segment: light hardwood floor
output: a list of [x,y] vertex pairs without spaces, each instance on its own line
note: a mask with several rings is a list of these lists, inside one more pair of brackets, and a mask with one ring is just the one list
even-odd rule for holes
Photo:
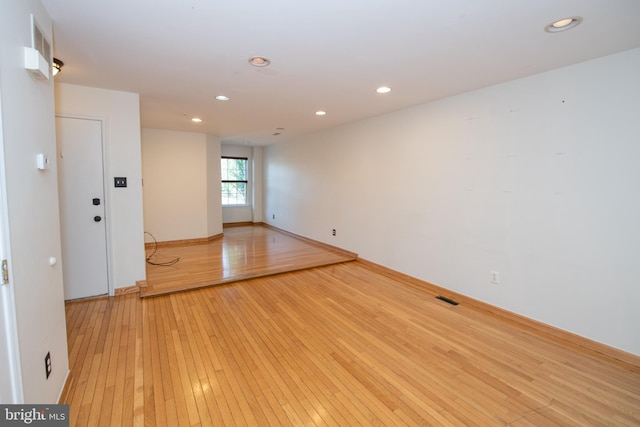
[[71,404],[71,426],[155,426],[359,426],[449,425],[462,426],[640,426],[640,366],[617,361],[531,331],[464,304],[453,306],[434,298],[432,293],[379,273],[362,261],[356,261],[145,299],[132,295],[66,303],[72,377],[62,401]]
[[271,227],[261,225],[224,228],[224,237],[206,243],[159,247],[151,259],[157,263],[167,263],[179,257],[179,262],[169,266],[160,266],[147,263],[147,286],[140,289],[142,297],[154,296],[180,291],[303,269],[351,261],[357,258],[356,254],[341,250],[296,236]]

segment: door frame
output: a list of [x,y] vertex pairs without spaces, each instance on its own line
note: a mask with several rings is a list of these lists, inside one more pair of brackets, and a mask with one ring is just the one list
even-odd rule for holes
[[[64,113],[56,113],[54,117],[65,119],[93,120],[101,123],[102,153],[103,179],[103,190],[105,210],[105,239],[106,243],[108,296],[114,296],[115,290],[113,263],[112,244],[112,224],[111,220],[113,211],[111,200],[111,194],[109,184],[110,171],[109,164],[109,153],[108,124],[108,118],[103,116],[99,116]],[[60,154],[60,147],[56,144],[56,162],[59,158]],[[59,206],[61,204],[59,198]]]
[[0,279],[0,323],[2,342],[0,348],[5,347],[1,351],[7,351],[1,356],[8,362],[7,369],[8,380],[3,385],[2,395],[7,394],[11,396],[11,402],[1,402],[7,404],[18,404],[23,403],[23,388],[16,313],[11,262],[10,240],[6,192],[4,148],[1,94],[0,95],[0,259],[6,259],[9,267],[8,278],[8,284],[3,284]]

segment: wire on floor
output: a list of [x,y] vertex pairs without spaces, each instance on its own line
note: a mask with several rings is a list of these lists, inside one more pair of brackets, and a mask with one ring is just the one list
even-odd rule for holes
[[147,235],[148,235],[152,238],[153,242],[153,249],[151,253],[151,254],[146,257],[146,262],[150,264],[150,265],[159,266],[171,266],[175,264],[180,261],[180,258],[178,257],[172,260],[164,262],[156,262],[151,260],[154,255],[156,254],[158,247],[157,241],[155,237],[150,233],[148,232],[143,232]]

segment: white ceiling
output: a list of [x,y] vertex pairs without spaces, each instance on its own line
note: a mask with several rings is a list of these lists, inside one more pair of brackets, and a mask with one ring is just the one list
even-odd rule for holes
[[[322,0],[42,0],[54,23],[54,55],[65,62],[63,72],[56,77],[59,82],[140,93],[142,127],[218,134],[223,142],[262,145],[290,139],[299,135],[629,49],[640,47],[640,0]],[[552,21],[573,16],[583,17],[583,23],[570,31],[552,34],[543,30]],[[250,67],[247,58],[258,55],[269,58],[273,63],[267,68]],[[392,87],[392,92],[382,96],[374,92],[381,84]],[[222,93],[232,99],[223,103],[213,98]],[[319,118],[313,112],[324,109],[328,115]],[[195,125],[190,118],[200,116],[204,122]]]

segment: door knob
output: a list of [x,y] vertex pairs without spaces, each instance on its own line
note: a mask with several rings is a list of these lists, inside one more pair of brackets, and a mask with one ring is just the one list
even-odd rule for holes
[[94,219],[95,222],[100,222],[102,218],[99,216],[95,216]]

